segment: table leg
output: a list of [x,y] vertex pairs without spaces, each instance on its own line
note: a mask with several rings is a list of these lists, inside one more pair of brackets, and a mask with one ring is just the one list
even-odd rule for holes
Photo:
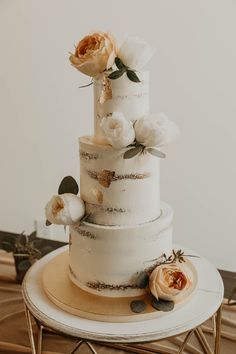
[[31,315],[29,311],[25,305],[25,313],[26,317],[27,325],[29,336],[30,343],[32,352],[32,354],[37,354],[36,351],[35,343],[34,341],[33,330],[32,326]]
[[91,343],[85,340],[80,340],[76,345],[74,349],[69,353],[71,354],[75,354],[77,350],[82,344],[86,344],[87,346],[90,350],[92,354],[98,354],[97,351],[96,351]]
[[41,324],[38,330],[38,334],[37,349],[37,354],[42,354],[42,347],[43,331],[43,327]]
[[[109,343],[103,343],[104,346],[113,348],[121,350],[126,352],[130,352],[133,354],[135,353],[140,354],[177,354],[176,351],[177,350],[173,350],[170,348],[161,347],[163,348],[157,347],[157,349],[148,347],[148,344],[145,345],[141,344],[127,344]],[[101,346],[101,343],[97,343],[100,344]]]
[[190,331],[189,331],[186,336],[178,352],[178,354],[182,354],[185,347],[187,343],[194,331],[194,329]]
[[220,354],[221,340],[221,319],[222,307],[220,306],[215,316],[216,316],[216,330],[215,341],[214,350],[214,354]]
[[198,327],[197,329],[196,327],[195,333],[197,338],[201,345],[203,349],[206,354],[212,354],[212,351],[210,346],[207,341],[206,337],[205,337],[201,328],[202,327]]
[[[33,354],[42,354],[42,343],[44,326],[42,325],[35,319],[37,323],[38,327],[38,332],[37,351],[36,349],[34,337],[33,333],[32,320],[32,316],[30,312],[25,305],[25,312],[29,337],[32,353]],[[220,307],[214,316],[213,321],[213,329],[212,333],[214,337],[214,354],[220,354],[221,328],[221,317],[222,307]],[[213,354],[200,327],[198,327],[188,332],[180,348],[179,349],[178,354],[182,354],[186,345],[190,338],[193,333],[195,333],[199,341],[202,345],[205,353]],[[156,351],[152,351],[152,349],[144,350],[148,348],[140,348],[137,344],[137,348],[135,345],[120,344],[110,343],[106,346],[114,347],[129,351],[131,349],[137,353],[156,353]],[[80,339],[73,350],[69,354],[75,354],[78,348],[84,343],[90,350],[92,354],[98,354],[91,342],[81,339]],[[166,353],[164,350],[159,352]]]

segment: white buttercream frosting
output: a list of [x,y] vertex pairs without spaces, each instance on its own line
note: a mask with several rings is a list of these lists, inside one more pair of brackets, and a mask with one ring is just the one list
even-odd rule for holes
[[102,118],[110,115],[114,112],[122,112],[125,117],[133,122],[144,116],[148,115],[149,111],[149,73],[146,71],[138,72],[138,77],[142,81],[138,83],[130,81],[125,72],[120,78],[113,80],[108,79],[111,92],[111,97],[104,102],[100,100],[103,95],[104,85],[103,75],[100,76],[94,79],[94,137],[96,142],[100,143],[104,143],[104,133],[100,125]]
[[127,160],[123,158],[124,150],[117,150],[110,146],[95,144],[90,137],[84,137],[80,139],[80,190],[81,198],[85,201],[86,209],[86,214],[90,214],[88,220],[94,223],[105,225],[136,225],[156,219],[160,214],[160,159],[148,153],[139,155]]
[[[80,225],[75,225],[70,227],[70,277],[72,281],[86,291],[99,295],[108,296],[135,296],[144,293],[144,290],[136,287],[130,287],[126,288],[127,285],[132,285],[136,284],[137,276],[143,271],[154,265],[159,257],[164,253],[170,256],[172,249],[172,222],[173,214],[172,210],[168,205],[163,203],[161,216],[153,221],[136,226],[103,226],[85,222]],[[104,285],[104,289],[96,290],[96,284]],[[118,287],[116,286],[125,288],[116,289],[110,287]]]

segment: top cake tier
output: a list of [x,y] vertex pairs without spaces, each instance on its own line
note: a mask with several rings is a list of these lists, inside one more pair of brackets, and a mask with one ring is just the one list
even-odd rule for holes
[[139,76],[140,82],[138,83],[131,81],[125,74],[114,80],[110,80],[104,74],[94,79],[94,135],[96,143],[104,143],[105,139],[104,131],[101,127],[101,120],[105,117],[111,116],[113,112],[121,112],[130,121],[134,122],[149,114],[149,74],[147,71],[139,72]]

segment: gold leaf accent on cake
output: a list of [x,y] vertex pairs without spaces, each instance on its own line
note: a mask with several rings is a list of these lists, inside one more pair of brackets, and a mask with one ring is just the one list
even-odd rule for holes
[[96,154],[89,153],[84,151],[80,151],[80,155],[81,159],[88,160],[97,160],[99,156]]
[[134,173],[136,174],[130,174],[118,175],[113,177],[113,181],[121,180],[126,179],[135,179],[133,180],[140,179],[144,179],[150,177],[150,173],[148,172],[146,172],[142,174]]
[[104,170],[100,172],[97,175],[98,182],[103,186],[107,188],[109,187],[112,181],[114,176],[115,176],[115,171]]
[[100,104],[103,104],[108,100],[112,99],[112,92],[111,83],[107,76],[104,73],[102,81],[102,89],[101,94],[99,100]]
[[132,180],[140,179],[144,179],[150,177],[151,174],[149,172],[141,173],[143,174],[138,173],[119,175],[115,175],[115,171],[106,170],[102,170],[101,172],[92,171],[88,170],[87,172],[90,177],[97,180],[103,187],[107,188],[110,186],[111,182],[126,179],[134,179]]
[[75,231],[82,236],[87,237],[91,239],[96,239],[96,235],[87,230],[83,229],[82,229],[80,225],[74,225],[72,226]]
[[[87,207],[92,207],[96,214],[96,209],[98,209],[100,211],[105,211],[109,213],[123,213],[127,212],[127,210],[123,208],[112,207],[108,207],[101,205],[94,204],[90,203],[86,203]],[[93,221],[93,212],[91,212],[88,218],[88,221]]]
[[117,284],[119,285],[111,284],[105,284],[107,283],[96,281],[98,282],[87,282],[86,284],[88,287],[98,291],[105,290],[103,289],[112,290],[123,290],[123,291],[127,289],[136,289],[138,288],[137,284]]
[[109,207],[105,208],[106,211],[111,213],[114,212],[122,213],[126,212],[126,210],[121,208],[118,208]]
[[90,231],[79,228],[78,228],[77,232],[82,236],[87,237],[91,239],[96,239],[96,236],[92,233]]
[[93,188],[92,191],[96,198],[99,204],[102,204],[103,202],[103,193],[99,190],[95,188]]
[[98,180],[98,181],[103,187],[108,188],[110,185],[112,181],[115,174],[115,171],[104,170],[100,172],[90,171],[88,171],[89,176],[94,179]]

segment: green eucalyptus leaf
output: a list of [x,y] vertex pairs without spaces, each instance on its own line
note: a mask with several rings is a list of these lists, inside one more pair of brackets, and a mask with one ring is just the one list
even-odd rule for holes
[[123,74],[124,74],[125,70],[115,70],[117,71],[113,71],[110,75],[109,73],[108,78],[112,80],[120,78]]
[[141,82],[137,75],[134,71],[130,70],[127,70],[127,76],[129,79],[130,80],[137,83],[140,82]]
[[94,81],[93,83],[93,79],[90,83],[85,85],[79,86],[79,88],[83,88],[88,87],[92,85],[93,85]]
[[128,159],[132,158],[138,154],[143,150],[143,147],[140,145],[137,146],[126,151],[123,156],[124,159]]
[[67,176],[65,177],[64,177],[60,184],[60,185],[58,189],[58,194],[71,193],[77,195],[79,191],[79,188],[77,183],[73,177],[71,176]]
[[23,260],[19,262],[18,265],[18,270],[21,271],[26,271],[30,268],[31,264],[29,260]]
[[156,310],[166,312],[170,311],[174,309],[174,302],[172,301],[167,301],[159,299],[154,298],[152,301],[152,308],[153,306]]
[[3,250],[5,250],[7,252],[13,252],[14,250],[14,245],[11,243],[6,241],[2,241],[2,244],[1,245]]
[[115,63],[118,69],[121,70],[125,68],[125,66],[121,60],[120,58],[116,57],[115,59]]
[[135,300],[131,302],[130,305],[131,310],[136,313],[140,313],[144,311],[145,310],[147,306],[145,302],[141,300]]
[[164,153],[159,150],[158,150],[154,148],[146,148],[146,151],[155,156],[161,158],[165,158],[166,156]]
[[142,289],[147,287],[147,286],[149,283],[149,277],[147,273],[145,272],[141,272],[138,277],[136,281],[137,286]]

